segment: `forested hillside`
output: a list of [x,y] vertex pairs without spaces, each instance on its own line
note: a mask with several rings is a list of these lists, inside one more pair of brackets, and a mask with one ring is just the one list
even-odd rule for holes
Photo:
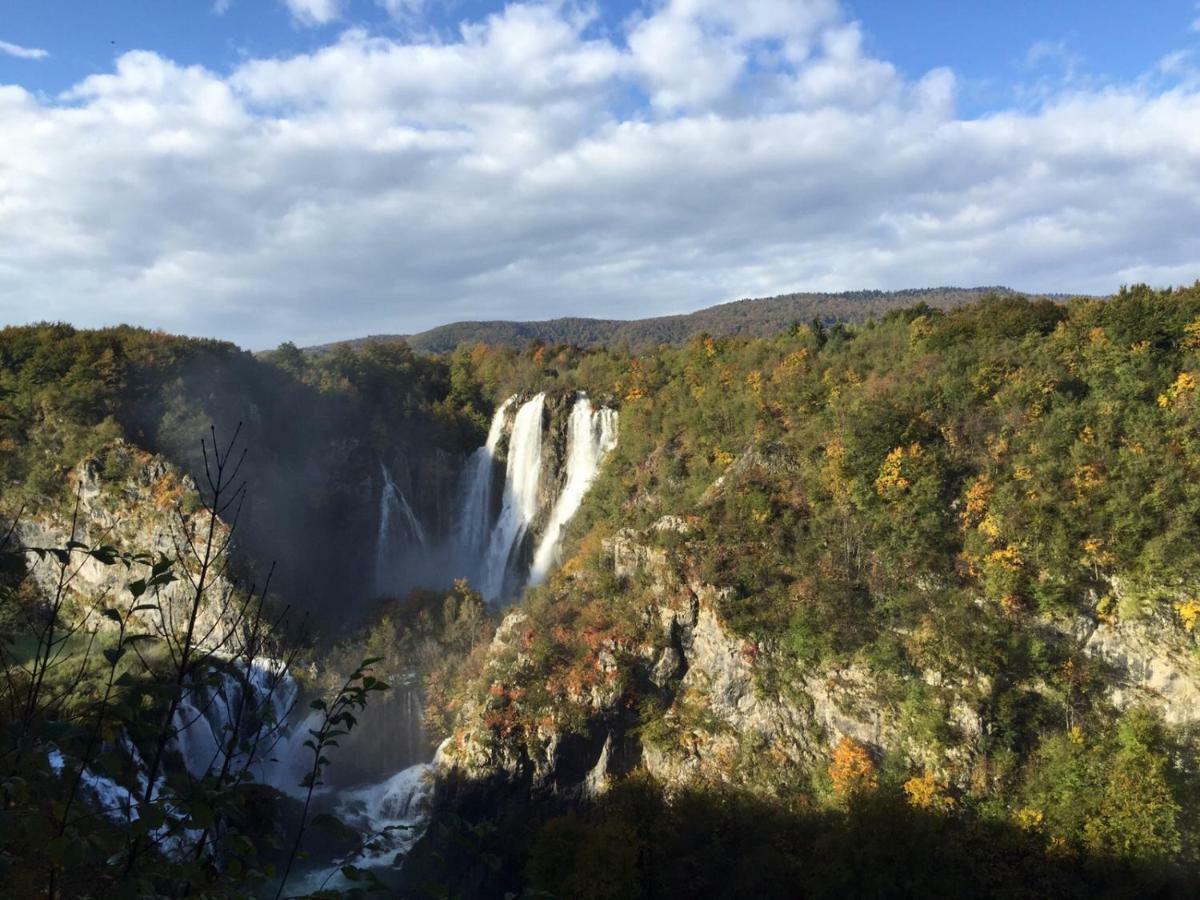
[[452,400],[449,367],[445,362],[418,356],[402,344],[388,343],[353,352],[346,348],[316,360],[283,350],[266,363],[228,343],[189,339],[128,327],[91,331],[49,324],[0,330],[0,390],[5,414],[0,417],[0,516],[54,509],[65,515],[75,497],[67,476],[82,460],[89,460],[106,483],[119,484],[142,464],[146,453],[163,455],[200,481],[203,473],[200,444],[213,426],[223,441],[240,428],[248,459],[242,474],[251,484],[241,518],[241,557],[261,569],[278,562],[276,586],[297,607],[319,619],[338,592],[367,593],[375,530],[380,461],[387,461],[431,493],[438,489],[437,472],[419,478],[423,466],[436,466],[435,451],[459,453],[480,443],[485,411]]
[[[496,346],[524,347],[530,343],[625,346],[636,349],[652,348],[660,344],[679,344],[701,333],[717,336],[765,337],[784,331],[798,322],[859,322],[922,303],[944,310],[970,303],[988,294],[1012,295],[1008,288],[939,288],[892,291],[859,291],[839,293],[799,293],[759,299],[744,299],[685,314],[637,320],[616,320],[569,318],[525,322],[503,321],[454,323],[409,336],[375,336],[349,341],[350,347],[401,339],[417,350],[434,353],[449,352],[459,346],[480,343]],[[329,352],[336,344],[312,349],[317,353]]]
[[[498,824],[511,865],[491,885],[538,887],[558,896],[774,896],[956,895],[1088,896],[1105,891],[1181,895],[1196,888],[1200,825],[1196,818],[1200,669],[1195,631],[1200,585],[1200,418],[1200,287],[1176,291],[1128,290],[1107,301],[1047,302],[1000,296],[945,313],[924,306],[846,329],[798,328],[770,339],[703,338],[617,362],[606,388],[621,399],[621,442],[572,527],[575,551],[549,585],[531,591],[501,627],[473,682],[462,683],[443,769],[442,810]],[[755,865],[729,869],[732,841]],[[601,373],[576,369],[595,391]]]
[[[37,525],[30,535],[66,534],[75,514],[115,541],[147,539],[171,517],[202,526],[205,466],[197,451],[211,421],[226,436],[243,423],[250,491],[227,576],[277,569],[268,609],[308,612],[312,641],[273,634],[273,651],[295,661],[303,696],[335,696],[341,683],[380,686],[355,668],[366,657],[400,690],[354,737],[344,771],[366,779],[395,756],[428,760],[438,742],[427,828],[397,874],[392,854],[378,864],[404,896],[631,898],[717,896],[1195,896],[1200,879],[1200,285],[1059,302],[996,293],[947,311],[922,302],[853,324],[796,323],[763,337],[699,334],[672,347],[468,344],[441,355],[420,354],[401,342],[379,342],[314,356],[286,344],[268,355],[128,328],[91,332],[50,325],[0,331],[0,515]],[[489,608],[467,582],[380,599],[370,577],[386,464],[431,534],[454,531],[458,477],[500,403],[546,392],[560,416],[579,389],[619,416],[619,437],[567,528],[560,567],[506,608]],[[50,824],[0,848],[0,864],[33,886],[58,877],[73,886],[145,851],[95,815],[73,819],[53,753],[60,745],[136,785],[117,721],[149,757],[174,694],[124,675],[123,638],[111,628],[85,644],[60,638],[61,658],[87,672],[78,701],[39,709],[3,703],[5,829],[21,814]],[[129,591],[129,614],[152,580],[193,564],[82,546],[58,548],[130,573],[90,582],[100,595],[54,606],[54,579],[30,576],[39,554],[0,573],[0,628],[10,702],[29,686],[21,673],[45,623],[115,602],[102,588]],[[292,834],[298,804],[268,790],[201,794],[187,816],[229,818],[229,833]],[[202,878],[212,896],[246,894],[229,861],[273,886],[286,846],[216,848]],[[138,672],[181,689],[166,656],[148,655]],[[170,752],[163,767],[179,797],[196,786]],[[143,866],[160,888],[185,868]],[[79,858],[64,851],[65,834],[82,835]],[[131,701],[95,720],[111,695]]]

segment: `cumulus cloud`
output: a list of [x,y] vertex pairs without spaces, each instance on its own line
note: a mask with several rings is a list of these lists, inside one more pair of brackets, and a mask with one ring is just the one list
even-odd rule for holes
[[1200,94],[1192,81],[1152,81],[1064,93],[1036,105],[969,119],[957,113],[954,72],[940,68],[914,80],[866,52],[861,28],[830,0],[746,0],[736,17],[718,0],[670,0],[608,34],[582,6],[520,3],[461,27],[454,39],[384,39],[353,28],[311,54],[246,61],[228,74],[182,66],[151,52],[126,53],[109,73],[89,77],[55,100],[0,86],[0,321],[63,318],[85,324],[131,321],[179,331],[225,336],[253,347],[420,329],[458,318],[541,318],[558,315],[638,316],[684,310],[731,298],[805,289],[1004,283],[1025,289],[1106,292],[1128,281],[1177,282],[1200,276]]
[[50,57],[48,51],[38,48],[30,48],[6,41],[0,40],[0,53],[21,59],[36,60],[40,60]]

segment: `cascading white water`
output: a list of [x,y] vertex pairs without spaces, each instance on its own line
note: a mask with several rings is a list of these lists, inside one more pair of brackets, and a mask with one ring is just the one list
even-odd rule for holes
[[470,457],[465,468],[462,495],[462,511],[458,521],[456,551],[460,559],[472,564],[470,573],[473,581],[478,580],[481,568],[478,563],[487,547],[492,524],[491,520],[496,449],[505,431],[515,399],[510,397],[500,405],[493,417],[485,444]]
[[[583,391],[576,394],[567,427],[566,456],[563,462],[563,486],[549,512],[544,507],[543,461],[546,431],[546,395],[540,393],[522,404],[516,395],[504,401],[493,416],[486,443],[468,459],[461,481],[462,512],[446,558],[456,577],[467,577],[490,603],[510,597],[528,580],[535,584],[544,579],[555,562],[564,526],[575,515],[605,455],[617,445],[617,412],[607,407],[595,408]],[[509,435],[501,509],[495,516],[494,482],[497,451],[507,430]],[[523,568],[529,559],[526,548],[531,527],[545,523],[528,570]]]
[[577,512],[606,454],[616,447],[617,439],[617,412],[607,407],[595,410],[585,392],[579,392],[576,396],[568,424],[565,472],[566,476],[562,490],[552,510],[534,556],[528,583],[537,585],[543,581],[556,560],[563,528]]
[[514,418],[508,448],[503,503],[499,517],[492,531],[483,560],[479,588],[486,600],[493,601],[501,599],[505,594],[514,551],[519,548],[529,526],[538,512],[538,491],[541,467],[545,394],[539,393],[520,407]]
[[171,724],[176,735],[176,745],[190,774],[198,777],[223,765],[231,738],[237,737],[231,759],[235,772],[248,755],[251,769],[262,780],[267,780],[268,760],[275,744],[286,737],[281,730],[295,702],[297,690],[295,683],[280,661],[268,658],[255,659],[245,672],[236,663],[218,674],[212,682],[190,686],[181,699]]

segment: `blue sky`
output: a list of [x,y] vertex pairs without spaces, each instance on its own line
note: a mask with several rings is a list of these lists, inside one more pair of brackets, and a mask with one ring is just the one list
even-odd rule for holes
[[[1200,50],[1200,32],[1191,27],[1200,17],[1194,0],[903,0],[853,0],[844,6],[863,23],[868,47],[912,77],[941,66],[951,67],[963,80],[968,108],[979,115],[1022,99],[1021,86],[1045,78],[1059,79],[1071,70],[1075,77],[1102,83],[1137,78],[1171,53]],[[212,0],[29,0],[0,2],[0,40],[49,51],[51,57],[36,65],[0,53],[0,81],[56,94],[88,75],[109,70],[117,54],[133,49],[150,49],[179,62],[229,71],[245,59],[312,51],[349,25],[360,25],[386,36],[431,31],[451,38],[461,22],[479,19],[504,7],[503,3],[478,0],[435,0],[422,6],[420,13],[395,19],[374,0],[352,0],[337,19],[315,27],[298,24],[285,3],[268,0],[231,0],[220,14]],[[620,23],[646,9],[641,3],[625,0],[597,4],[602,24],[619,34]]]
[[474,0],[0,0],[0,271],[0,323],[60,317],[88,326],[127,321],[261,346],[422,329],[452,319],[570,315],[635,316],[683,311],[727,299],[793,290],[1001,283],[1028,290],[1106,292],[1128,282],[1176,283],[1200,277],[1200,6],[1196,2],[881,0],[659,0],[653,3],[479,2]]

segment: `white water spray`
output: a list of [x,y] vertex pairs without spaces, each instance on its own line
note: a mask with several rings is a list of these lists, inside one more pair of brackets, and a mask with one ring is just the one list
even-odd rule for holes
[[553,508],[534,556],[528,583],[536,585],[543,581],[556,560],[563,529],[579,509],[605,455],[615,448],[617,441],[617,412],[609,408],[594,409],[585,393],[578,392],[568,424],[566,471],[564,486]]
[[545,393],[539,393],[520,407],[514,418],[509,442],[503,503],[499,517],[493,530],[484,558],[479,588],[487,600],[494,601],[504,598],[515,549],[519,550],[523,538],[538,512],[538,491],[541,469]]
[[[474,452],[469,459],[464,470],[464,481],[462,495],[462,510],[457,529],[457,551],[462,559],[475,562],[481,559],[487,546],[492,525],[492,513],[495,473],[496,449],[510,419],[510,414],[515,398],[510,397],[502,403],[493,417],[485,444]],[[472,566],[471,576],[478,576],[481,566]]]

